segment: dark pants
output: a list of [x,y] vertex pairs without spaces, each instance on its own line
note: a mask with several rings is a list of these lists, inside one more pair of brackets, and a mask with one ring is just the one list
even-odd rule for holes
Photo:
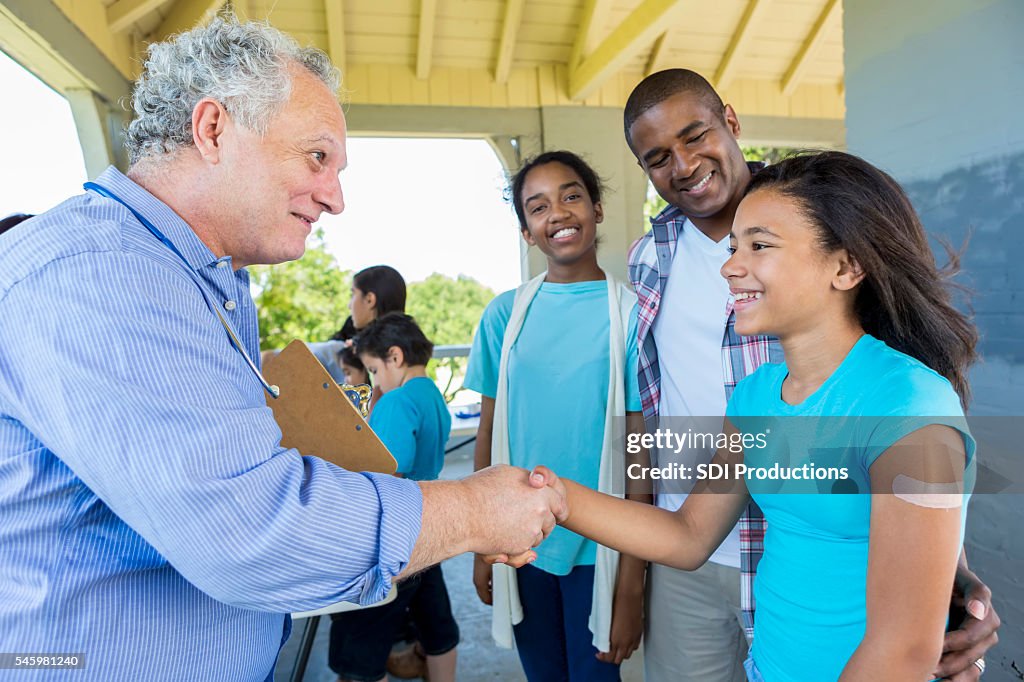
[[530,566],[525,566],[517,570],[518,586],[524,613],[524,620],[514,627],[515,640],[522,665],[529,682],[616,682],[620,681],[619,666],[600,661],[596,658],[597,650],[592,644],[592,634],[587,626],[591,610],[594,570],[592,566],[576,566],[567,576],[557,576]]
[[449,598],[440,566],[435,566],[399,584],[396,599],[382,606],[333,614],[328,658],[330,668],[342,677],[362,681],[377,681],[386,674],[386,663],[397,632],[402,631],[412,621],[423,649],[427,655],[441,655],[455,648],[459,641],[459,629],[453,617]]

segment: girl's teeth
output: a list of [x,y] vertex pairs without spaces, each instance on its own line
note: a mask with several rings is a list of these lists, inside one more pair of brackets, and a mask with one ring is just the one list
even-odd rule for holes
[[579,231],[574,228],[565,228],[560,230],[552,236],[556,239],[569,236]]
[[761,298],[761,292],[743,292],[735,294],[735,300],[739,301],[744,300],[757,300]]

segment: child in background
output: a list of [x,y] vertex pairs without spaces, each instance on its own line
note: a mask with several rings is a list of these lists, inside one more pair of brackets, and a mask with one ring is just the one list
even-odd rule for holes
[[[513,179],[510,193],[524,240],[547,256],[548,271],[516,290],[499,295],[485,310],[472,347],[465,385],[481,394],[482,403],[475,458],[477,470],[498,462],[529,468],[552,460],[589,486],[621,495],[624,491],[624,463],[612,454],[622,453],[623,417],[630,432],[643,431],[637,376],[636,295],[601,269],[597,261],[597,224],[603,220],[600,178],[578,155],[556,150],[529,160]],[[499,644],[511,648],[513,635],[526,676],[532,682],[550,680],[592,682],[620,679],[619,664],[637,648],[641,640],[645,563],[613,552],[559,526],[537,549],[536,562],[515,571],[504,565],[492,568],[477,556],[473,580],[482,602],[494,605],[492,633]]]
[[[407,292],[405,280],[398,271],[388,265],[376,265],[364,269],[354,274],[349,305],[350,315],[346,319],[342,327],[327,341],[307,344],[311,351],[324,366],[337,383],[352,383],[344,381],[344,373],[340,365],[340,354],[358,332],[376,319],[390,312],[404,312]],[[374,403],[379,395],[375,390],[373,398]]]
[[344,383],[352,386],[356,386],[364,384],[370,384],[369,374],[366,368],[356,353],[352,345],[343,348],[339,353],[339,364],[344,376]]
[[[416,480],[436,480],[444,463],[444,449],[450,430],[451,418],[443,396],[425,372],[433,347],[410,316],[400,313],[388,313],[366,327],[355,339],[356,351],[381,393],[369,420],[370,425],[397,461],[397,475]],[[396,634],[404,628],[408,618],[414,622],[431,682],[454,682],[459,629],[452,615],[450,602],[440,566],[434,566],[399,584],[396,600],[382,606],[332,616],[329,664],[342,680],[386,680],[386,664]]]

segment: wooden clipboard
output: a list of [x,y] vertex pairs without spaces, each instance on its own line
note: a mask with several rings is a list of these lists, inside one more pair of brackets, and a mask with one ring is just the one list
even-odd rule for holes
[[296,340],[265,363],[263,373],[268,382],[280,387],[280,396],[276,399],[268,397],[267,401],[282,432],[281,446],[296,449],[304,455],[315,455],[348,470],[393,474],[397,467],[396,461],[354,406],[341,390],[331,376],[302,341]]

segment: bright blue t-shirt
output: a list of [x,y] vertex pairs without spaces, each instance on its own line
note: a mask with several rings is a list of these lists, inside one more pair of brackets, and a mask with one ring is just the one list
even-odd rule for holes
[[[929,424],[945,424],[963,433],[968,460],[965,489],[970,490],[974,469],[974,445],[957,395],[946,379],[916,360],[865,334],[821,387],[799,405],[789,405],[781,399],[782,383],[789,373],[785,363],[765,365],[737,385],[726,414],[742,433],[765,433],[766,448],[746,448],[743,461],[747,466],[771,468],[776,462],[787,471],[813,462],[819,471],[847,468],[849,480],[746,480],[749,492],[765,514],[767,525],[763,556],[758,565],[754,588],[756,608],[752,656],[766,682],[804,682],[808,680],[836,680],[864,636],[866,624],[866,597],[871,501],[869,467],[897,440]],[[968,498],[965,493],[961,515],[961,539]]]
[[[508,401],[510,464],[530,469],[541,464],[551,467],[557,474],[597,489],[609,385],[609,306],[606,280],[572,283],[543,283],[530,305],[519,336],[510,351]],[[515,291],[508,291],[495,298],[485,310],[473,343],[464,385],[488,397],[496,397],[502,341],[512,310]],[[560,526],[537,549],[538,557],[533,566],[556,575],[567,575],[574,566],[595,564],[596,544]],[[624,368],[626,411],[641,411],[637,370],[637,312],[634,306],[625,335],[626,359]]]
[[436,480],[443,466],[445,446],[450,432],[451,417],[443,397],[432,380],[426,377],[415,377],[404,384],[382,395],[377,401],[370,415],[369,424],[397,461],[397,472],[412,480]]

